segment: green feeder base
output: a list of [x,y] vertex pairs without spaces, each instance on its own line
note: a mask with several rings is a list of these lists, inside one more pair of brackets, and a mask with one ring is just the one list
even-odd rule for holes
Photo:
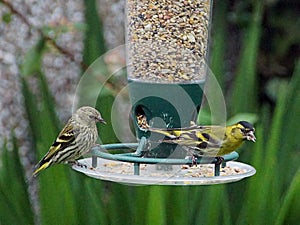
[[[204,81],[195,83],[182,83],[178,84],[174,83],[156,83],[137,81],[129,80],[129,86],[128,86],[130,98],[132,105],[132,110],[131,115],[136,133],[137,138],[139,141],[142,137],[151,138],[150,133],[140,128],[137,120],[137,116],[144,115],[149,125],[156,128],[171,128],[186,127],[190,126],[191,121],[196,122],[197,117],[202,100]],[[165,144],[161,144],[150,150],[148,154],[149,157],[165,158],[170,156],[174,151],[174,145]]]

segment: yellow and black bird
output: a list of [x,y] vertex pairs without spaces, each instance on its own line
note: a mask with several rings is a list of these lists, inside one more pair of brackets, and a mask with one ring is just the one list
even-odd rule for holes
[[164,138],[158,142],[165,143],[176,144],[182,146],[186,150],[193,156],[212,157],[217,157],[222,158],[222,156],[230,153],[236,150],[246,140],[255,142],[256,138],[254,134],[255,130],[252,124],[246,121],[241,121],[233,125],[227,126],[207,126],[193,125],[189,127],[181,128],[172,128],[164,129],[147,127],[147,128],[143,130],[147,130],[154,133],[158,133],[164,135]]

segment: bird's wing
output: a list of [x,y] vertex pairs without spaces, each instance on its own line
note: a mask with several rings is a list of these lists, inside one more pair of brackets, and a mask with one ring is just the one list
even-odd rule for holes
[[148,130],[152,132],[157,133],[164,135],[165,135],[166,138],[175,139],[179,137],[185,133],[189,133],[192,130],[197,129],[201,129],[201,126],[195,125],[194,126],[181,128],[149,128]]
[[218,151],[218,149],[222,146],[224,135],[224,130],[223,128],[213,127],[213,129],[209,126],[205,127],[199,127],[187,130],[188,129],[175,133],[178,135],[166,135],[163,141],[161,142],[177,144],[191,148],[200,151],[204,153],[207,151]]
[[73,143],[74,145],[74,141],[77,136],[78,136],[79,132],[79,128],[75,128],[71,121],[68,121],[68,122],[59,134],[55,141],[50,148],[48,152],[45,156],[41,161],[46,161],[52,158],[60,149],[64,149],[69,146]]
[[181,135],[176,138],[179,142],[179,144],[185,145],[196,146],[200,148],[218,147],[221,145],[222,141],[220,138],[211,133],[211,130],[192,130],[188,132],[183,132]]

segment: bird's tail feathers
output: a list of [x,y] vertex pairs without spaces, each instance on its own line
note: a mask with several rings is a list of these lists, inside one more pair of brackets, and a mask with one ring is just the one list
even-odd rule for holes
[[44,163],[40,163],[39,162],[38,167],[33,173],[33,177],[36,177],[40,171],[41,171],[45,169],[50,166],[50,162],[46,162]]

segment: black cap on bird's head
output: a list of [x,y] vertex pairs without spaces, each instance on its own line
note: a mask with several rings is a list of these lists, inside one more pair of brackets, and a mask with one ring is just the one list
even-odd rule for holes
[[245,139],[251,141],[255,142],[256,140],[256,138],[254,134],[255,130],[255,127],[254,129],[253,125],[246,121],[241,121],[237,123],[241,126],[240,130],[241,130],[243,134]]

